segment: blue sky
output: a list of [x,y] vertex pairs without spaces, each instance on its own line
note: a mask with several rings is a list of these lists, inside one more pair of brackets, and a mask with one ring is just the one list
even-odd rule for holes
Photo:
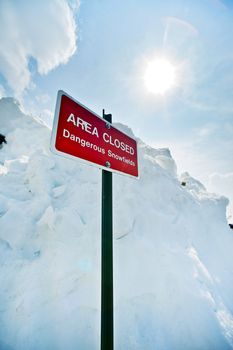
[[[0,36],[0,95],[17,97],[27,112],[39,115],[51,125],[57,90],[62,89],[101,115],[102,108],[113,115],[113,120],[129,125],[137,136],[154,147],[169,147],[177,163],[179,172],[186,171],[201,180],[209,189],[229,196],[233,201],[233,164],[232,160],[233,140],[233,0],[168,0],[164,1],[148,0],[141,1],[135,0],[116,1],[106,0],[85,0],[81,1],[49,0],[35,3],[24,0],[2,1],[0,5],[0,19],[3,24]],[[147,62],[157,57],[163,57],[170,61],[176,69],[176,86],[162,96],[149,93],[145,88],[143,77]]]

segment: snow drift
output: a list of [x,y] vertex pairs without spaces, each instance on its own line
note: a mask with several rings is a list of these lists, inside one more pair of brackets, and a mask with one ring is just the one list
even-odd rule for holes
[[[52,155],[49,149],[50,130],[35,119],[22,113],[16,101],[4,97],[0,102],[0,132],[6,136],[7,142],[0,151],[0,350],[90,350],[99,349],[100,319],[100,185],[101,173],[98,169],[70,160]],[[233,349],[233,232],[228,228],[225,215],[227,199],[207,192],[203,185],[185,173],[178,180],[175,163],[167,149],[153,149],[139,140],[140,180],[114,175],[114,257],[115,309],[115,350],[198,350],[215,350]],[[126,132],[132,133],[127,127],[116,125]],[[181,181],[187,185],[181,187]]]

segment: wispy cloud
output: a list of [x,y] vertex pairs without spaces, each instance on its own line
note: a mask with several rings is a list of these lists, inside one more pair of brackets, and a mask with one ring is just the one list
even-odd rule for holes
[[0,72],[4,77],[16,97],[20,98],[24,90],[29,87],[32,80],[29,64],[32,57],[36,62],[37,69],[40,74],[46,74],[61,64],[66,63],[76,50],[76,27],[73,10],[75,2],[77,8],[78,2],[72,1],[73,9],[66,0],[52,0],[32,1],[22,0],[18,2],[0,1],[0,20],[1,24],[0,39]]
[[190,93],[186,95],[186,103],[193,108],[206,112],[213,112],[221,114],[232,114],[233,112],[232,92],[233,76],[233,59],[231,55],[226,58],[218,57],[217,59],[218,54],[216,54],[216,61],[211,68],[208,66],[208,62],[200,69],[198,73],[199,79],[193,84],[193,88]]
[[230,205],[228,209],[228,215],[232,217],[233,219],[233,172],[228,172],[230,173],[223,173],[225,174],[218,173],[214,173],[209,176],[209,186],[208,186],[211,191],[219,193],[229,198],[230,200]]
[[0,85],[0,98],[4,97],[5,95],[5,91],[2,85]]
[[40,103],[45,104],[50,101],[50,96],[47,94],[41,94],[36,96],[36,100]]
[[204,125],[200,128],[197,130],[197,135],[199,140],[204,139],[202,138],[210,137],[215,133],[217,129],[217,125],[214,123],[209,123],[205,125]]

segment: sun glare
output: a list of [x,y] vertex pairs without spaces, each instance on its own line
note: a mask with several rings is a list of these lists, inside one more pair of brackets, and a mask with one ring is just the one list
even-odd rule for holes
[[173,87],[175,83],[175,69],[173,65],[168,61],[165,59],[157,59],[148,63],[145,73],[144,78],[145,85],[148,91],[155,94],[159,94],[163,95],[166,91]]

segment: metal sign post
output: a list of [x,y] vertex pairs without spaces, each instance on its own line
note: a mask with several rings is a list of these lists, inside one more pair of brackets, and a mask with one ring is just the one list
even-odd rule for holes
[[112,126],[112,118],[111,114],[105,114],[103,109],[103,119],[89,109],[60,89],[58,92],[55,115],[51,139],[51,151],[56,154],[69,158],[74,159],[78,158],[82,161],[102,169],[102,237],[101,260],[101,350],[114,350],[114,324],[113,291],[113,216],[112,193],[112,172],[124,174],[138,179],[138,167],[137,144],[136,140]]
[[[102,170],[102,248],[101,265],[102,263],[101,272],[102,275],[101,280],[101,350],[113,350],[114,346],[114,342],[113,303],[113,220],[112,216],[113,212],[112,207],[112,173],[106,170]],[[103,117],[108,123],[112,123],[112,118],[111,114],[105,114],[103,109]]]

